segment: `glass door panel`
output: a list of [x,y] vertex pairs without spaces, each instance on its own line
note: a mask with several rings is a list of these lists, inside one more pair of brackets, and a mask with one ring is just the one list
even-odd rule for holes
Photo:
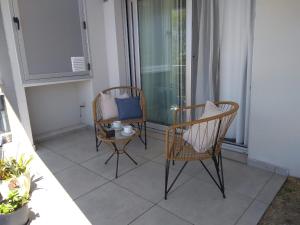
[[137,0],[137,19],[138,29],[140,70],[139,79],[146,98],[147,106],[147,117],[148,121],[165,125],[172,124],[173,116],[172,108],[180,106],[184,104],[186,98],[185,94],[186,70],[186,0]]

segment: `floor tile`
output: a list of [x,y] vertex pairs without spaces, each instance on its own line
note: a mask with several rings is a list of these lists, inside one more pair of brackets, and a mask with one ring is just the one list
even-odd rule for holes
[[[123,176],[113,181],[125,188],[126,188],[152,202],[156,203],[161,200],[164,196],[164,188],[165,170],[164,166],[157,163],[152,162],[148,162],[137,168],[127,173]],[[190,178],[190,177],[184,174],[181,174],[174,186],[173,190],[178,186]],[[176,175],[175,171],[170,171],[170,176],[169,178],[171,182]]]
[[163,200],[158,204],[164,208],[194,224],[217,225],[233,225],[248,207],[253,199],[237,193],[229,192],[224,200],[220,191],[210,184],[197,179],[193,179],[188,182],[179,187],[179,188],[169,195],[167,200]]
[[276,195],[279,190],[286,180],[286,177],[275,174],[272,177],[264,187],[257,197],[258,200],[267,204],[270,204]]
[[152,208],[143,215],[137,219],[132,223],[129,225],[191,225],[191,223],[189,223],[170,213],[166,210],[160,207],[156,206],[155,206]]
[[[114,180],[116,165],[116,158],[112,158],[107,165],[103,164],[112,151],[111,146],[104,144],[100,146],[100,151],[96,153],[93,129],[85,128],[45,141],[38,145],[38,154],[53,172],[58,179],[93,224],[107,224],[111,225],[118,224],[143,224],[147,225],[164,224],[203,224],[207,225],[224,224],[255,224],[259,219],[284,182],[284,177],[233,161],[224,159],[224,169],[226,192],[227,197],[224,201],[219,190],[198,161],[189,162],[170,193],[167,200],[163,200],[164,194],[165,165],[164,150],[164,141],[148,137],[148,149],[144,150],[144,146],[138,138],[128,145],[127,152],[140,164],[136,166],[124,155],[120,155],[119,166],[119,178]],[[170,180],[172,181],[184,162],[176,162],[174,167],[171,162]],[[214,169],[211,161],[205,161],[208,168]],[[155,207],[153,203],[159,203]]]
[[76,164],[67,159],[51,151],[44,148],[41,148],[37,150],[37,153],[41,159],[53,173],[55,173],[67,168]]
[[108,183],[84,196],[83,196],[76,200],[76,202],[83,212],[91,222],[92,224],[97,225],[123,225],[127,224],[150,208],[152,205],[151,203],[118,186],[112,183]]
[[255,200],[246,211],[240,219],[237,224],[238,225],[254,225],[258,224],[259,221],[263,215],[265,211],[268,207],[268,205],[257,200]]
[[[104,177],[108,179],[115,179],[116,164],[117,158],[116,160],[116,155],[113,156],[109,162],[105,165],[105,162],[111,154],[113,152],[109,152],[111,153],[103,154],[98,157],[96,157],[82,164],[85,167]],[[137,156],[133,156],[132,154],[133,159],[139,164],[135,165],[125,154],[121,154],[119,158],[119,162],[118,177],[122,176],[125,173],[139,166],[145,162],[146,161],[144,158]]]
[[70,196],[74,199],[107,182],[108,182],[108,180],[95,174],[87,169],[77,165],[74,166],[66,169],[56,174],[56,177],[63,186]]
[[[197,176],[202,173],[204,169],[200,162],[198,160],[196,161],[190,161],[186,166],[183,171],[183,173],[193,177],[196,176]],[[178,171],[179,170],[181,169],[184,163],[184,161],[175,161],[175,164],[170,163],[170,168]],[[161,155],[151,160],[153,161],[162,164],[160,165],[165,165],[166,162],[165,157],[164,155]],[[210,160],[206,160],[202,162],[206,163],[204,164],[207,166],[213,162]]]
[[150,138],[147,139],[147,148],[145,151],[143,143],[137,138],[138,139],[136,139],[128,145],[128,152],[148,159],[152,159],[164,153],[164,142],[156,139]]
[[75,145],[75,144],[71,146],[60,148],[55,149],[54,152],[58,153],[58,154],[62,155],[67,158],[74,162],[81,163],[86,161],[92,158],[100,155],[109,150],[108,149],[107,147],[102,151],[97,152],[95,148],[95,147],[94,143],[90,142],[85,142],[87,143],[79,143]]
[[[224,175],[225,185],[225,191],[228,190],[234,191],[248,196],[252,198],[255,198],[257,194],[261,191],[264,186],[271,177],[273,173],[266,171],[257,168],[251,167],[241,163],[230,160],[224,159],[223,160]],[[197,177],[209,183],[213,184],[213,182],[206,171],[204,171],[197,176]],[[213,163],[208,167],[214,176],[216,176],[215,168]]]

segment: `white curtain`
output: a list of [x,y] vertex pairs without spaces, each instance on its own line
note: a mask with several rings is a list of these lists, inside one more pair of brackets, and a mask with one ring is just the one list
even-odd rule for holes
[[196,102],[205,102],[205,100],[229,100],[237,102],[240,106],[237,117],[228,132],[226,137],[234,141],[239,144],[247,144],[245,133],[247,105],[248,78],[250,73],[252,53],[252,32],[253,10],[253,0],[200,0],[197,8],[199,21],[198,26],[199,31],[198,38],[199,38],[197,71]]
[[193,81],[192,88],[193,86],[193,93],[195,93],[193,101],[195,103],[202,103],[208,100],[213,100],[217,98],[218,92],[218,72],[219,50],[219,17],[217,1],[211,0],[201,0],[195,1],[194,10],[195,8],[194,15],[195,15],[193,19],[196,20],[194,31],[193,38],[197,40],[193,43],[195,51],[193,55],[196,57],[196,68],[191,68],[194,72]]

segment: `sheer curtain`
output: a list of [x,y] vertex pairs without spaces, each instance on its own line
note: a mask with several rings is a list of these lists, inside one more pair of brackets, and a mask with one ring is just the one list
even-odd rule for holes
[[194,78],[196,82],[195,93],[195,103],[205,102],[207,100],[231,100],[237,102],[240,106],[239,112],[226,137],[237,144],[248,144],[245,135],[247,99],[248,84],[247,83],[250,72],[252,53],[252,42],[253,0],[201,0],[197,2],[197,9],[196,16],[198,19],[197,28],[198,52],[197,69]]

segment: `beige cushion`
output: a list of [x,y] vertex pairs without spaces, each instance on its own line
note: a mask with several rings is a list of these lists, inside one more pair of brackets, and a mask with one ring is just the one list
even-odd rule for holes
[[[198,152],[202,153],[209,149],[213,146],[214,138],[217,132],[218,125],[219,119],[218,119],[207,122],[198,124],[196,124],[192,125],[189,129],[185,131],[183,135],[183,139],[193,146],[194,150]],[[198,119],[202,119],[220,114],[222,111],[213,103],[209,101],[207,101],[205,107],[203,115]]]
[[[101,92],[100,94],[101,96],[100,105],[102,113],[102,119],[105,120],[118,117],[118,111],[114,96],[107,94],[105,94]],[[117,96],[117,98],[127,98],[129,97],[127,93],[120,94],[122,95]]]

